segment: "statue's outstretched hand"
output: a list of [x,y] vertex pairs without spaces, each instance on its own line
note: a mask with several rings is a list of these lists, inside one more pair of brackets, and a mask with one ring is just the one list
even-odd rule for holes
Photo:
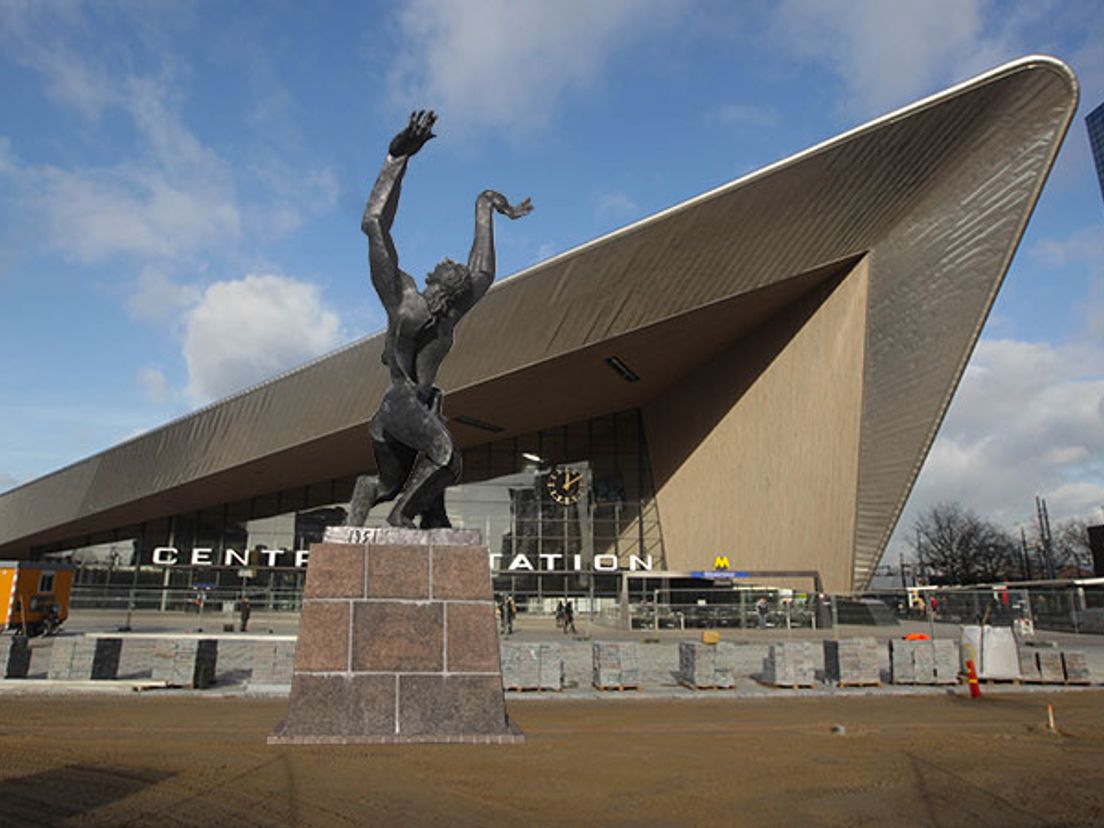
[[517,219],[529,214],[533,210],[533,206],[529,197],[527,197],[516,205],[511,205],[504,196],[496,192],[492,201],[493,208],[499,213],[511,219]]
[[389,147],[389,154],[393,157],[397,158],[402,156],[409,157],[415,154],[423,147],[426,142],[435,137],[432,128],[438,118],[432,110],[421,110],[411,113],[408,125],[391,140]]

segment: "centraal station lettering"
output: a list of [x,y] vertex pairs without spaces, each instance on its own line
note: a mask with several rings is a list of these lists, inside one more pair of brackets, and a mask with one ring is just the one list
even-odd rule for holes
[[[199,547],[183,552],[176,547],[163,546],[153,548],[150,561],[155,566],[244,567],[261,566],[270,568],[281,567],[303,568],[309,560],[309,550],[266,549],[262,548],[252,551],[228,548],[218,551],[213,548]],[[518,554],[510,556],[492,552],[487,558],[492,571],[522,572],[575,572],[590,571],[607,573],[620,571],[621,567],[616,554],[598,554],[594,556],[592,564],[587,567],[581,554],[570,555],[543,553],[533,556]],[[633,554],[628,559],[628,571],[652,571],[654,563],[652,554],[640,556]]]

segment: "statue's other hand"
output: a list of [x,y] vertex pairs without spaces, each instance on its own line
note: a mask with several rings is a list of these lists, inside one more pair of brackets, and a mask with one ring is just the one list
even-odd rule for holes
[[501,214],[506,216],[511,219],[518,219],[532,212],[533,206],[529,197],[527,197],[516,205],[510,205],[504,197],[500,203],[495,203],[495,209]]
[[415,154],[431,139],[435,137],[432,128],[438,118],[432,110],[420,110],[412,113],[407,126],[392,139],[389,146],[389,154],[396,158],[404,156],[409,157]]

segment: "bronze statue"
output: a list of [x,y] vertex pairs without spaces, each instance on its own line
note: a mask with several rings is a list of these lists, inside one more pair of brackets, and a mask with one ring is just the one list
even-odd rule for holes
[[397,499],[387,519],[392,526],[415,527],[415,517],[422,529],[450,527],[444,505],[444,490],[459,480],[462,465],[441,412],[442,392],[434,383],[439,368],[452,345],[454,327],[485,293],[496,276],[492,210],[516,220],[533,210],[529,198],[513,206],[498,191],[484,190],[476,199],[474,240],[466,267],[446,258],[427,275],[422,293],[413,278],[399,268],[397,253],[389,232],[397,209],[401,183],[409,160],[434,136],[432,129],[437,117],[431,110],[412,113],[408,125],[391,140],[388,156],[371,192],[361,225],[369,240],[371,280],[389,317],[382,360],[390,369],[391,383],[369,427],[378,474],[358,477],[346,525],[362,526],[374,504]]

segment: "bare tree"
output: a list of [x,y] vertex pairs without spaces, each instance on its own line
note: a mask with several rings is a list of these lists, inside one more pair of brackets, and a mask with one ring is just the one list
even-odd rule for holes
[[1092,556],[1088,535],[1088,522],[1080,518],[1073,518],[1060,523],[1054,535],[1053,547],[1056,567],[1060,569],[1071,569],[1091,573],[1093,569]]
[[966,584],[1002,580],[1018,575],[1018,560],[1017,543],[1005,530],[979,517],[973,512],[956,503],[939,503],[922,515],[914,523],[915,538],[911,543],[922,567],[951,583]]

